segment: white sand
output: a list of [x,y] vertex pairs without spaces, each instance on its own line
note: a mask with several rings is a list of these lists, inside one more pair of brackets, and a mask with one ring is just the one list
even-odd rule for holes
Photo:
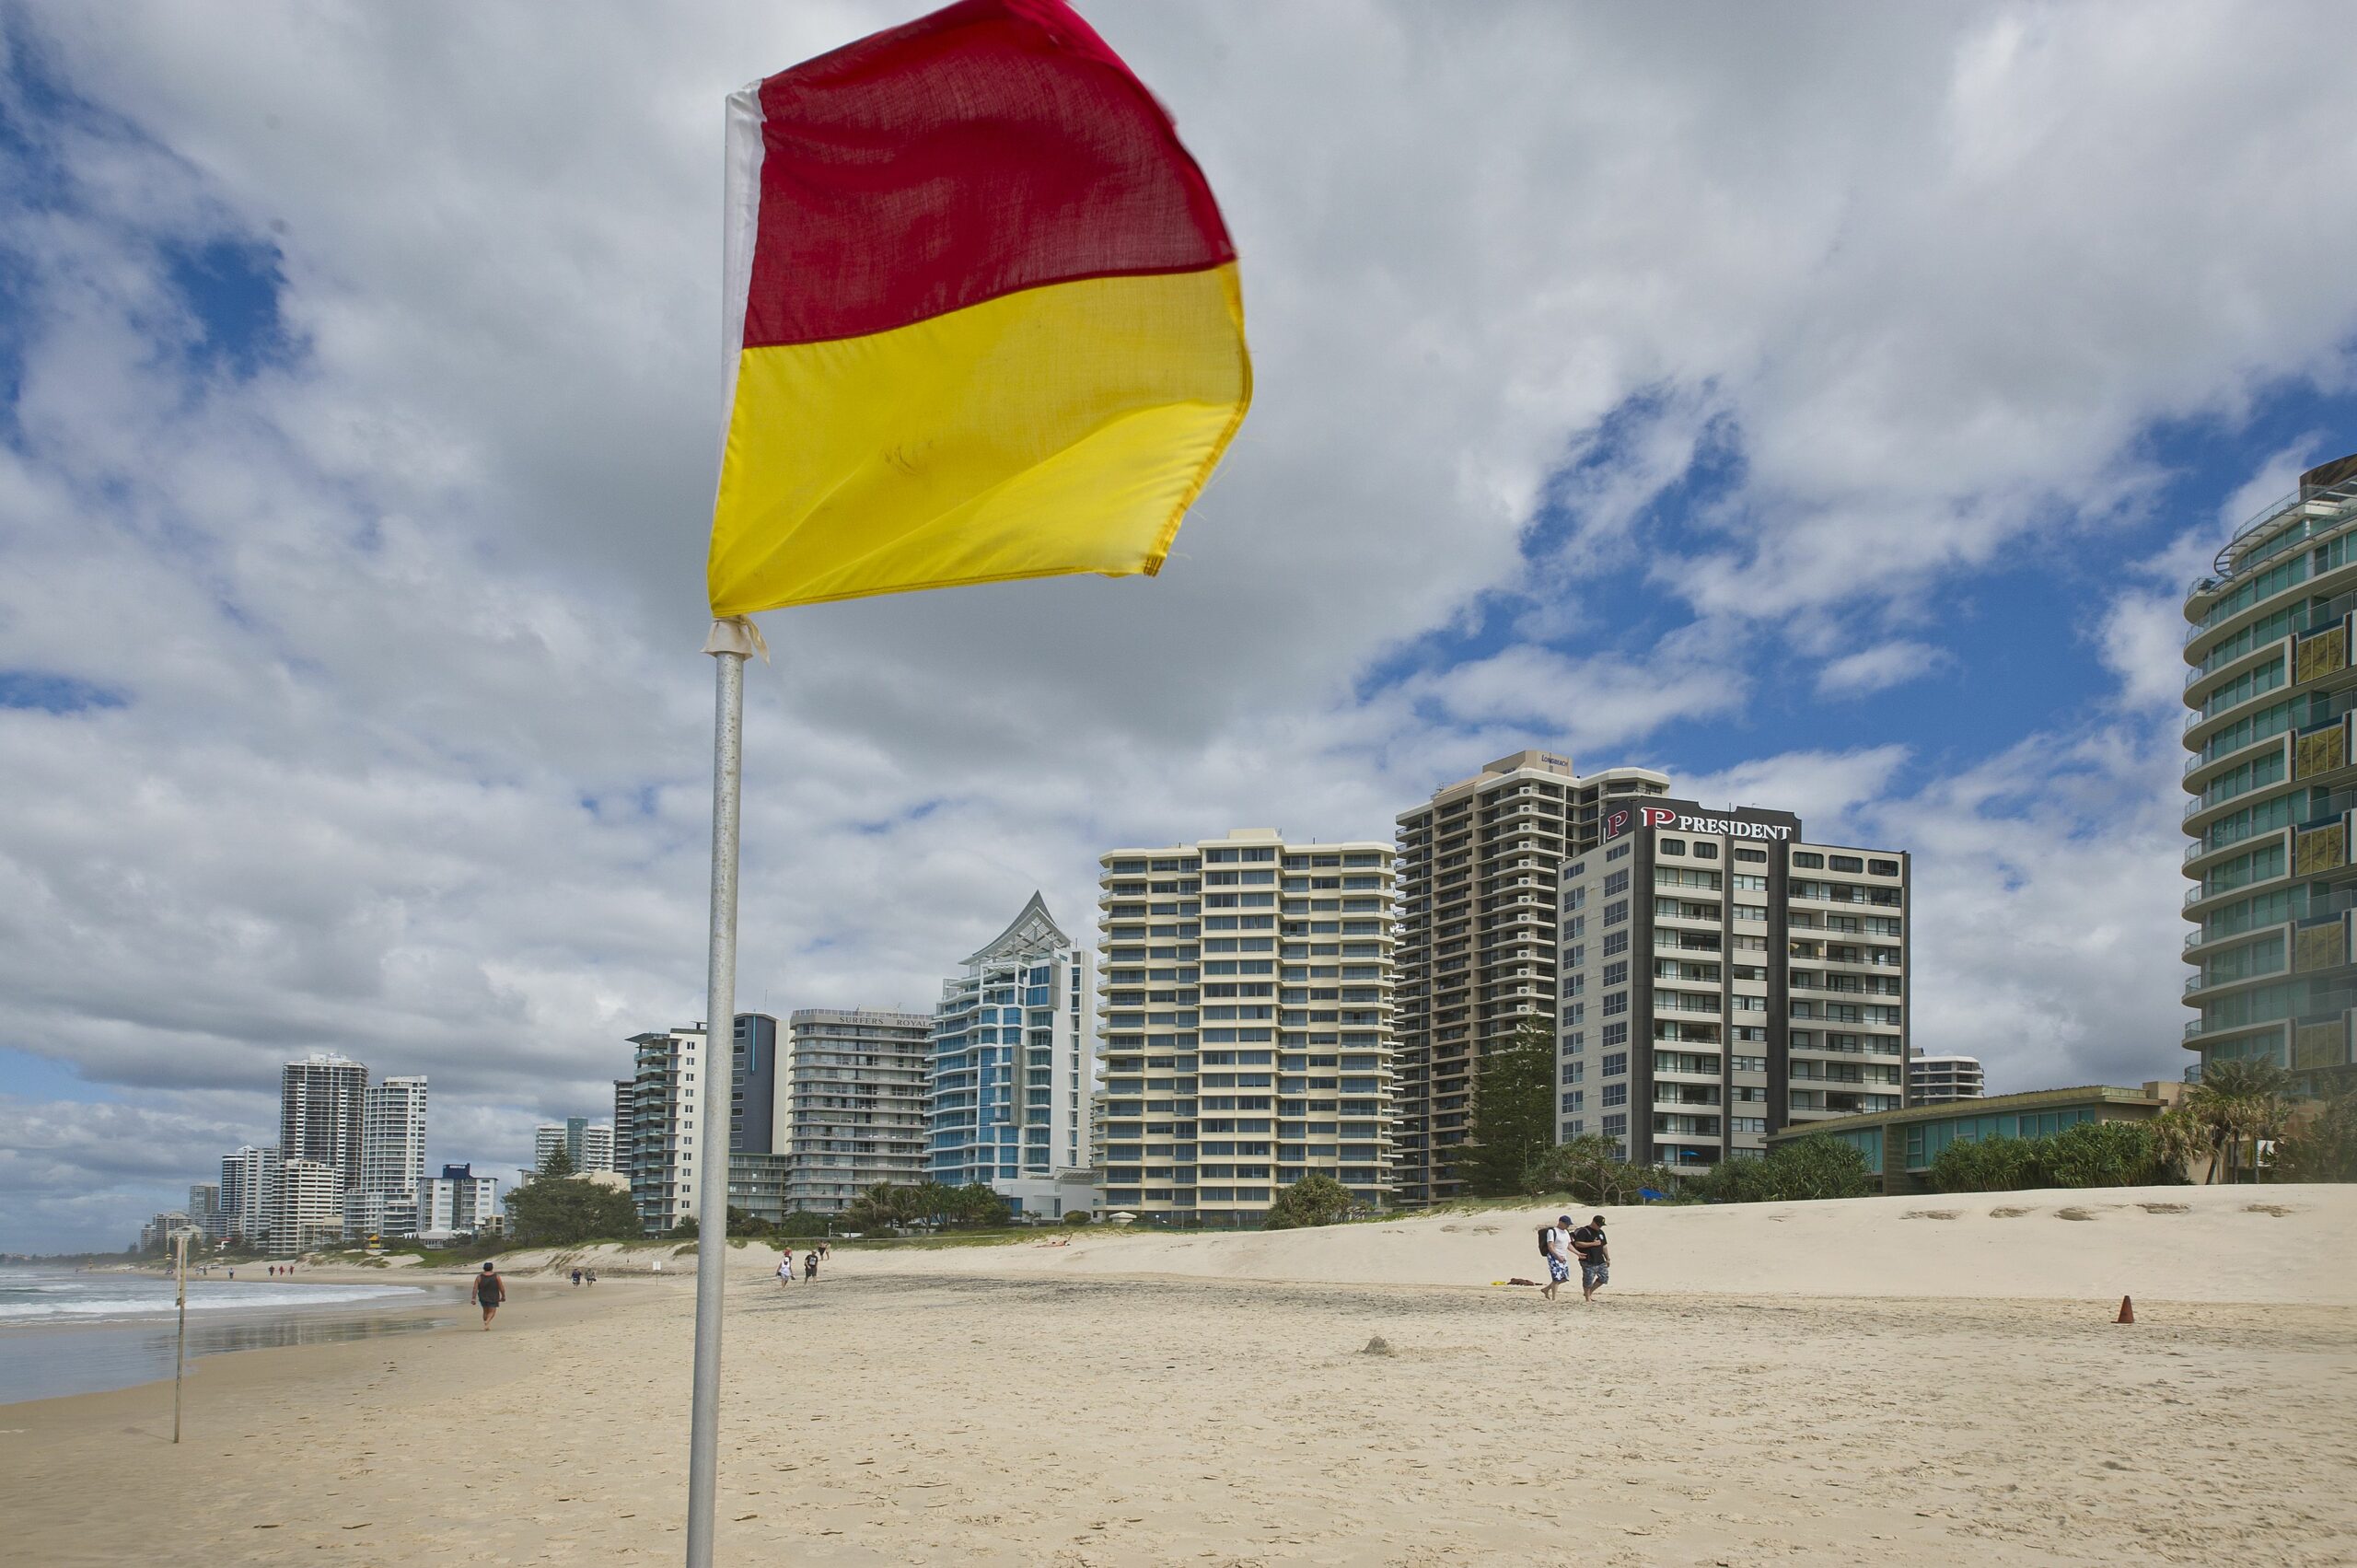
[[[2271,1188],[1614,1214],[1616,1284],[1595,1307],[1485,1284],[1536,1260],[1522,1214],[1459,1216],[1260,1237],[1086,1237],[1069,1247],[838,1252],[818,1286],[777,1287],[767,1249],[733,1252],[721,1505],[723,1562],[1615,1564],[2343,1563],[2357,1560],[2357,1307],[2349,1274],[2357,1189]],[[670,1563],[679,1560],[692,1295],[682,1258],[660,1279],[623,1272],[659,1249],[601,1260],[596,1294],[506,1266],[517,1294],[496,1328],[212,1359],[191,1382],[190,1442],[168,1446],[169,1387],[0,1408],[0,1560],[30,1563]],[[2138,1295],[2138,1325],[2109,1321],[2122,1291]]]

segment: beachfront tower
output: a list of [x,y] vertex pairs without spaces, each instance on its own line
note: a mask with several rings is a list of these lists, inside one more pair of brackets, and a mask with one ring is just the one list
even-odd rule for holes
[[932,1023],[927,1166],[929,1179],[951,1186],[987,1184],[1008,1202],[1011,1211],[1051,1218],[1092,1204],[1088,1113],[1097,1062],[1093,954],[1061,929],[1036,891],[1016,919],[990,943],[967,958],[958,974],[946,981]]
[[784,1066],[785,1167],[776,1180],[777,1201],[785,1211],[831,1214],[845,1210],[861,1191],[876,1185],[917,1185],[925,1179],[924,1145],[932,1017],[926,1014],[873,1009],[799,1009],[789,1015]]
[[1112,851],[1100,858],[1100,1003],[1105,1064],[1099,1099],[1098,1199],[1105,1210],[1176,1222],[1242,1226],[1258,1223],[1279,1189],[1317,1172],[1336,1179],[1370,1207],[1389,1196],[1395,853],[1389,843],[1288,841],[1274,830],[1247,829],[1190,844]]
[[1910,858],[1905,853],[1808,842],[1795,815],[1655,797],[1608,809],[1596,845],[1562,867],[1558,1052],[1559,1140],[1601,1132],[1632,1162],[1701,1170],[1727,1158],[1760,1158],[1768,1135],[1807,1121],[1904,1109],[1909,1036]]
[[1568,757],[1528,749],[1488,763],[1478,774],[1437,789],[1428,801],[1397,817],[1399,905],[1395,1179],[1399,1202],[1414,1205],[1459,1197],[1451,1152],[1469,1136],[1473,1079],[1480,1058],[1509,1038],[1523,1016],[1552,1009],[1557,982],[1555,885],[1562,859],[1596,843],[1600,813],[1618,802],[1666,793],[1666,776],[1643,768],[1613,769],[1581,777]]
[[427,1081],[424,1075],[395,1075],[364,1089],[360,1172],[344,1209],[346,1240],[361,1240],[371,1236],[391,1237],[415,1235],[418,1224],[417,1191],[425,1176]]
[[366,1065],[336,1053],[315,1053],[283,1066],[279,1150],[284,1161],[306,1160],[332,1169],[339,1191],[357,1186],[361,1173],[361,1150],[367,1072]]
[[2357,945],[2351,911],[2357,906],[2357,827],[2350,818],[2357,800],[2357,455],[2307,470],[2294,490],[2238,528],[2187,596],[2185,770],[2187,914],[2185,1002],[2196,1014],[2185,1026],[2183,1046],[2199,1056],[2188,1077],[2216,1062],[2257,1058],[2290,1070],[2302,1091],[2322,1094],[2351,1080],[2351,1008],[2357,1002]]
[[1968,1055],[1926,1055],[1917,1052],[1908,1060],[1908,1101],[1910,1106],[1941,1103],[1980,1098],[1985,1094],[1985,1076],[1981,1060]]

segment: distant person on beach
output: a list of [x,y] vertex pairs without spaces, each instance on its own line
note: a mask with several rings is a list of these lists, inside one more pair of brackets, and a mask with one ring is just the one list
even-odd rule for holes
[[595,1269],[586,1272],[586,1283],[593,1287],[598,1282],[598,1277]]
[[1556,1300],[1558,1287],[1570,1279],[1571,1257],[1568,1239],[1572,1224],[1571,1215],[1562,1214],[1554,1225],[1540,1226],[1538,1235],[1539,1250],[1548,1269],[1549,1279],[1541,1293],[1549,1301]]
[[499,1307],[504,1301],[506,1294],[504,1282],[495,1271],[493,1262],[486,1260],[482,1266],[482,1271],[474,1282],[474,1296],[482,1312],[483,1329],[488,1330]]
[[1578,1254],[1581,1267],[1584,1302],[1591,1301],[1596,1290],[1609,1283],[1609,1260],[1606,1231],[1606,1216],[1597,1213],[1589,1224],[1572,1232],[1570,1242]]
[[781,1286],[790,1285],[794,1278],[794,1262],[790,1253],[782,1258],[776,1272]]
[[830,1248],[827,1242],[823,1240],[819,1243],[817,1249],[821,1261],[830,1260]]
[[583,1270],[575,1268],[571,1271],[571,1283],[575,1288],[579,1288],[583,1283]]
[[820,1254],[813,1249],[806,1255],[804,1266],[804,1276],[806,1283],[814,1282],[819,1275]]

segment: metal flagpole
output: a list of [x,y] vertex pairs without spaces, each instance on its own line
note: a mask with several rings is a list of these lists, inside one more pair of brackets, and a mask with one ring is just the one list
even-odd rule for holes
[[186,1314],[186,1272],[188,1244],[187,1232],[181,1232],[174,1237],[176,1256],[178,1329],[176,1348],[173,1444],[180,1442],[182,1382],[184,1366]]
[[696,1318],[686,1553],[687,1568],[711,1568],[713,1559],[727,1210],[738,877],[743,674],[747,656],[761,645],[758,632],[741,616],[715,621],[703,651],[716,658],[714,794],[706,1028],[703,1067],[695,1094],[682,1097],[694,1109],[701,1168],[696,1206],[698,1231]]

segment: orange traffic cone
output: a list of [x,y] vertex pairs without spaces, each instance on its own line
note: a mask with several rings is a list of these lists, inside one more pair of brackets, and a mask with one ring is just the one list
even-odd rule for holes
[[2135,1319],[2131,1296],[2123,1295],[2117,1318],[2115,1323],[2133,1325]]

